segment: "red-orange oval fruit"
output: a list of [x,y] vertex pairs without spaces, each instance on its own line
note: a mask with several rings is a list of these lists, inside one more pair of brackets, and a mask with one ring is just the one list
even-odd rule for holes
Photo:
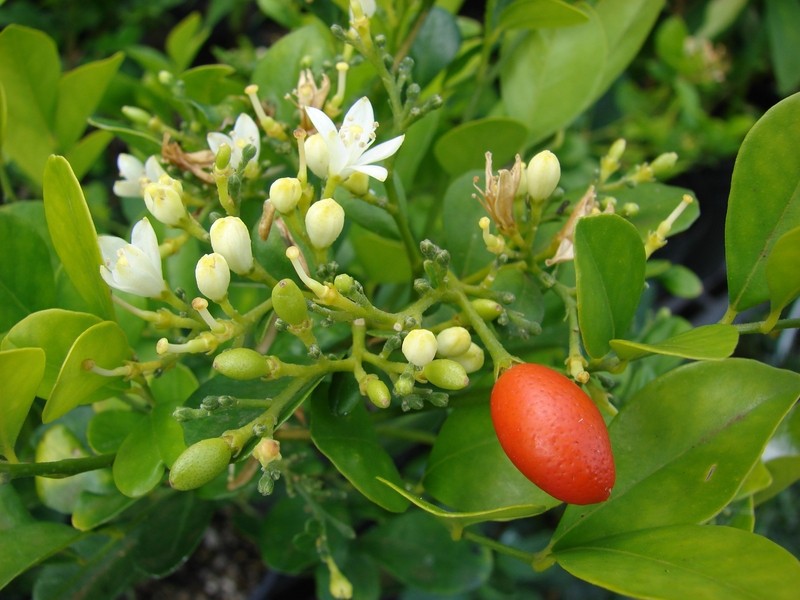
[[498,378],[491,395],[491,415],[495,431],[505,453],[516,467],[531,481],[554,498],[573,504],[589,504],[601,502],[608,498],[615,481],[615,468],[607,428],[599,411],[587,394],[565,376],[547,367],[534,364],[518,364],[506,371]]

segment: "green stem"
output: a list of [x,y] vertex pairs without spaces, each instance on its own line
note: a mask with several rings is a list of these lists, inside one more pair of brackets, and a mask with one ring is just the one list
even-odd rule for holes
[[485,536],[467,530],[463,532],[463,539],[468,540],[488,548],[498,553],[513,557],[529,564],[533,562],[535,555],[503,544]]
[[[763,329],[765,321],[759,321],[750,323],[734,324],[734,326],[740,334],[745,334],[764,333]],[[771,329],[771,331],[795,328],[800,328],[800,318],[779,319]]]
[[52,478],[66,477],[111,466],[117,454],[103,454],[94,456],[56,461],[36,463],[21,463],[13,464],[0,462],[0,484],[18,478],[36,476]]

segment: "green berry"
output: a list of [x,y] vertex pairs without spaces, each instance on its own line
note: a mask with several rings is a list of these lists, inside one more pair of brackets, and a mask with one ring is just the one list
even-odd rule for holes
[[209,438],[198,442],[188,447],[175,461],[170,471],[169,480],[171,486],[175,489],[183,491],[199,488],[212,480],[226,469],[230,461],[232,453],[231,448],[223,438]]

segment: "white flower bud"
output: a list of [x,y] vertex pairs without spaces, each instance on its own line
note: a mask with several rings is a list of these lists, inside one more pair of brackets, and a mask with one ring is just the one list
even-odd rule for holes
[[210,229],[210,237],[213,250],[224,257],[230,269],[235,273],[244,275],[252,270],[254,262],[249,231],[243,221],[237,217],[228,216],[215,220]]
[[308,137],[304,142],[304,149],[307,166],[314,174],[321,178],[327,177],[329,165],[329,153],[327,144],[321,135],[318,133]]
[[535,201],[541,201],[546,199],[553,193],[560,179],[560,164],[557,157],[550,150],[545,150],[535,155],[529,163],[526,171],[527,183],[527,191],[530,197]]
[[341,206],[334,199],[326,198],[314,203],[309,209],[306,215],[305,222],[306,228],[311,244],[318,249],[328,248],[338,237],[343,229],[345,213]]
[[302,187],[300,182],[297,178],[291,177],[278,178],[271,186],[269,193],[269,198],[274,207],[281,213],[288,213],[294,210],[302,194]]
[[211,300],[216,302],[221,300],[226,297],[230,281],[230,270],[225,258],[220,254],[216,253],[213,253],[202,256],[196,265],[195,274],[198,288],[202,294]]
[[463,354],[469,349],[472,342],[469,331],[463,327],[455,326],[442,330],[437,336],[438,355],[445,358],[451,358]]
[[483,367],[485,358],[483,349],[475,343],[471,343],[467,351],[460,355],[451,357],[453,358],[450,359],[462,365],[468,374],[478,371]]
[[406,359],[415,366],[422,367],[428,364],[434,359],[437,349],[437,343],[436,336],[430,331],[426,329],[416,329],[409,332],[403,341],[402,348],[402,352]]
[[[146,186],[144,190],[144,198],[145,204],[149,212],[159,221],[170,226],[175,226],[186,217],[187,212],[181,197],[181,183],[166,176],[162,176],[158,183],[151,183]],[[170,183],[166,183],[164,179],[169,179],[177,185]]]

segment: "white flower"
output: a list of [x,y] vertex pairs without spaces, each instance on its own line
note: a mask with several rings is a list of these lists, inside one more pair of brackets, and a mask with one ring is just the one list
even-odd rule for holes
[[321,249],[328,248],[338,237],[343,229],[345,214],[343,209],[334,199],[326,198],[315,202],[309,209],[305,218],[305,223],[310,242],[316,248]]
[[230,269],[239,275],[245,275],[252,270],[254,263],[250,236],[247,227],[242,220],[237,217],[228,216],[215,220],[210,229],[210,239],[213,250],[224,257]]
[[196,266],[195,273],[198,288],[203,295],[215,302],[222,300],[227,294],[230,281],[230,269],[225,259],[221,254],[215,253],[207,254],[200,258]]
[[165,174],[161,176],[157,182],[147,184],[144,189],[144,202],[149,212],[160,222],[170,226],[176,226],[186,218],[187,212],[182,199],[182,187],[181,183]]
[[207,141],[210,148],[216,155],[221,145],[226,143],[231,149],[230,167],[237,170],[242,160],[242,150],[248,145],[254,146],[256,150],[255,156],[249,161],[247,166],[255,165],[260,151],[260,136],[258,128],[254,120],[246,113],[240,114],[235,123],[234,128],[229,135],[218,132],[211,132],[207,134]]
[[97,237],[104,263],[100,267],[100,274],[109,286],[122,291],[145,297],[159,297],[166,288],[162,273],[161,259],[156,235],[147,218],[144,218],[133,227],[130,244],[118,237],[103,235]]
[[151,156],[143,163],[135,157],[129,154],[122,153],[118,157],[117,163],[120,175],[122,179],[115,182],[112,191],[119,197],[142,197],[145,186],[150,183],[158,181],[160,177],[167,174],[155,156]]
[[372,105],[367,97],[362,97],[349,109],[339,130],[325,113],[313,107],[306,107],[306,113],[325,142],[328,152],[328,177],[338,177],[344,180],[354,172],[364,173],[381,181],[386,179],[388,172],[386,168],[372,164],[395,154],[404,140],[404,134],[369,149],[375,139],[376,126]]

